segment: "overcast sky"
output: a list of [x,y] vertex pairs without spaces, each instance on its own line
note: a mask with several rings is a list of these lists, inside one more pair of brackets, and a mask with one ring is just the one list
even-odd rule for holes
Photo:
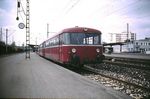
[[[102,33],[103,41],[107,42],[111,40],[109,38],[108,40],[109,33],[118,33],[123,32],[127,30],[126,25],[128,22],[130,27],[130,31],[137,34],[137,39],[143,39],[146,37],[150,37],[150,4],[150,0],[30,0],[30,16],[31,22],[30,24],[31,28],[30,33],[31,31],[31,43],[35,44],[35,40],[37,37],[37,43],[41,43],[45,38],[46,40],[47,28],[47,22],[49,25],[49,31],[52,32],[58,32],[62,29],[65,28],[77,26],[88,27],[99,29]],[[25,22],[25,17],[22,11],[19,15],[20,20],[18,21],[15,20],[17,15],[17,8],[16,3],[17,5],[17,0],[0,0],[0,27],[7,28],[9,29],[9,33],[11,34],[9,38],[16,41],[17,43],[21,44],[26,41],[25,40],[25,29],[21,30],[17,27],[19,22]],[[21,0],[22,4],[25,10],[26,3],[26,0]],[[51,36],[55,33],[50,33]]]

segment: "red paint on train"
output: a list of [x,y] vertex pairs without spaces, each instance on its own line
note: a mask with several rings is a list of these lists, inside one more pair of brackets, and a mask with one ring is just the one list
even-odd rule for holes
[[95,29],[79,27],[73,27],[75,28],[71,28],[65,29],[55,36],[45,41],[41,44],[40,44],[38,52],[39,54],[40,55],[44,57],[61,63],[68,64],[84,64],[88,63],[101,62],[101,59],[102,61],[104,57],[103,54],[103,48],[101,44],[101,32]]

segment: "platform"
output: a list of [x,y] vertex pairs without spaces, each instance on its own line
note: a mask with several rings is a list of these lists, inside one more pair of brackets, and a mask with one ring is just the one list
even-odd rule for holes
[[51,62],[41,57],[40,57],[35,53],[31,53],[31,59],[27,60],[25,58],[25,54],[17,54],[0,58],[0,98],[70,98],[77,99],[75,98],[86,99],[129,99],[132,98],[128,96],[112,89],[111,88],[107,88],[100,84],[71,71]]

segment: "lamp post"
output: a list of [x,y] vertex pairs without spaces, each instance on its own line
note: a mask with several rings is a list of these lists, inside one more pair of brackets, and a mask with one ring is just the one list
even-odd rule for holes
[[6,55],[7,53],[7,48],[8,36],[8,29],[6,29]]

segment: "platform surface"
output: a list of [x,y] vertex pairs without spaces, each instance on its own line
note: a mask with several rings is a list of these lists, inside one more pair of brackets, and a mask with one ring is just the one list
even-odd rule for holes
[[104,86],[88,79],[78,74],[64,68],[45,59],[41,57],[40,57],[35,53],[31,53],[31,57],[30,61],[25,59],[25,54],[17,54],[5,57],[1,57],[0,60],[0,98],[69,98],[74,99],[78,98],[83,99],[130,99],[130,97],[117,91],[112,90],[114,89],[104,87]]

